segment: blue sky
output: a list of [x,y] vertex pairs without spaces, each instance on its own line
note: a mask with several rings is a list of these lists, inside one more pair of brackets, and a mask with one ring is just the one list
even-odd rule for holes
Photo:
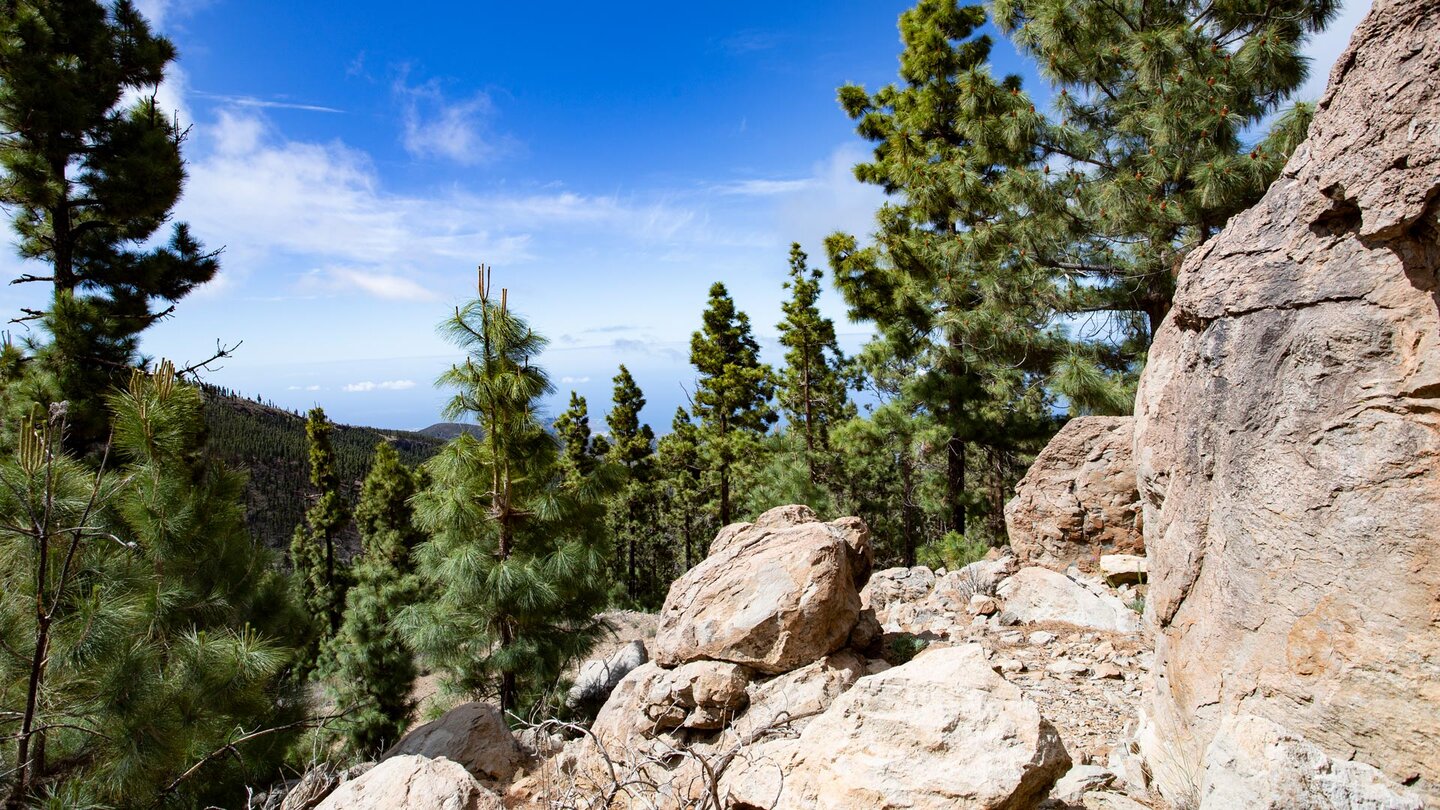
[[[210,247],[224,247],[221,277],[180,304],[175,317],[146,334],[145,351],[183,361],[201,358],[219,341],[245,341],[234,358],[206,379],[300,410],[319,403],[337,421],[415,429],[436,421],[446,394],[431,383],[457,354],[435,334],[435,323],[474,292],[475,265],[489,263],[514,304],[553,344],[541,360],[557,382],[556,411],[572,387],[587,397],[598,425],[618,363],[628,364],[651,400],[645,416],[662,431],[694,385],[686,354],[712,281],[724,280],[772,358],[789,242],[797,241],[823,266],[821,239],[835,229],[866,234],[882,195],[853,181],[849,168],[868,152],[834,102],[836,86],[850,81],[877,87],[894,79],[899,49],[896,19],[909,1],[566,4],[418,2],[396,14],[394,4],[232,0],[146,0],[137,4],[180,47],[180,59],[159,96],[193,126],[186,150],[191,176],[178,213]],[[1318,96],[1329,68],[1369,3],[1353,4],[1311,48],[1317,67],[1304,95]],[[864,340],[866,326],[847,323],[838,294],[828,289],[823,303],[851,349]],[[997,36],[997,70],[1022,73],[1037,96],[1046,96],[1030,68]],[[11,312],[37,291],[0,289],[0,307]],[[10,251],[0,261],[6,273],[19,263]]]

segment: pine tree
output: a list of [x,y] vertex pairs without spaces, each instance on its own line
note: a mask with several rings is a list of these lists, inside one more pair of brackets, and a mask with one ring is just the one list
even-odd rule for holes
[[873,161],[856,167],[857,178],[884,187],[894,200],[880,210],[875,245],[860,250],[852,237],[837,234],[826,241],[831,263],[854,318],[873,320],[884,335],[883,345],[918,364],[919,374],[905,389],[943,431],[949,528],[965,535],[968,514],[985,501],[969,474],[976,450],[988,456],[1018,457],[1016,451],[1041,443],[1053,431],[1044,384],[1065,340],[1052,326],[1057,295],[1049,272],[1016,243],[1017,219],[1012,202],[1041,172],[1035,138],[1041,120],[1021,92],[1018,77],[993,78],[987,64],[991,41],[975,34],[986,18],[980,6],[959,6],[952,0],[924,0],[901,16],[901,85],[890,85],[871,95],[856,86],[842,87],[839,99],[861,135],[876,143]]
[[804,455],[810,481],[813,485],[820,480],[819,468],[827,465],[831,426],[854,415],[854,406],[848,401],[845,359],[839,348],[833,322],[821,315],[817,306],[823,274],[819,269],[808,267],[808,258],[798,243],[792,243],[790,254],[790,279],[785,285],[792,293],[791,299],[782,304],[785,317],[778,326],[781,344],[787,349],[784,368],[777,380],[777,399],[786,416],[790,430],[799,431],[804,438]]
[[291,564],[302,592],[302,600],[316,624],[316,633],[305,668],[314,667],[322,643],[338,631],[343,616],[348,575],[343,561],[339,559],[337,546],[341,532],[349,521],[348,509],[340,485],[331,438],[333,427],[319,406],[309,412],[306,427],[309,457],[310,483],[315,492],[313,501],[306,513],[304,524],[296,528],[290,547]]
[[[1304,136],[1314,107],[1300,103],[1283,112],[1282,105],[1303,83],[1309,68],[1302,48],[1309,34],[1322,30],[1340,7],[1336,0],[1276,0],[1258,5],[1244,0],[1186,0],[1158,5],[1140,0],[998,0],[993,5],[996,22],[1057,87],[1054,119],[1039,129],[1040,157],[1055,167],[1016,200],[1027,225],[1016,241],[1067,282],[1064,311],[1088,319],[1090,331],[1106,336],[1068,358],[1066,373],[1076,383],[1095,373],[1082,364],[1133,377],[1151,337],[1169,308],[1179,264],[1186,254],[1218,232],[1228,219],[1259,199]],[[1123,397],[1086,402],[1086,410],[1130,410]],[[1270,120],[1270,132],[1257,142],[1247,137]],[[1122,347],[1118,358],[1106,352],[1106,342]]]
[[626,483],[611,504],[608,516],[612,534],[620,545],[615,562],[625,582],[627,595],[633,603],[660,591],[659,583],[647,582],[642,586],[640,566],[643,555],[661,553],[656,546],[656,503],[658,499],[654,479],[654,434],[649,425],[640,423],[640,414],[646,403],[645,396],[623,363],[614,379],[612,407],[606,417],[611,438],[606,457],[613,463],[623,466],[628,473]]
[[716,477],[718,497],[718,516],[721,524],[728,524],[732,517],[732,473],[735,461],[779,419],[769,404],[774,392],[771,369],[759,361],[758,344],[753,337],[748,316],[737,310],[724,284],[717,282],[710,288],[708,305],[703,315],[702,329],[694,333],[691,340],[691,363],[699,373],[693,411],[701,421],[707,465]]
[[505,292],[495,301],[483,272],[479,296],[441,325],[445,334],[468,353],[468,360],[445,373],[440,381],[458,390],[445,411],[446,418],[474,417],[480,428],[479,439],[466,433],[448,443],[424,468],[432,481],[416,499],[416,523],[432,537],[418,551],[418,569],[429,598],[401,614],[406,636],[431,665],[443,672],[448,689],[471,695],[498,695],[502,710],[513,711],[541,698],[570,662],[588,651],[602,626],[593,616],[606,604],[604,502],[618,480],[613,466],[600,465],[587,478],[565,476],[557,439],[545,431],[537,415],[541,399],[552,390],[547,374],[532,362],[547,342],[508,308]]
[[216,254],[206,252],[182,223],[174,224],[168,241],[157,247],[151,239],[167,222],[186,178],[180,150],[186,131],[143,92],[159,86],[176,51],[167,39],[155,35],[129,0],[110,5],[91,0],[13,0],[0,7],[0,147],[0,204],[11,209],[21,257],[45,265],[46,270],[22,274],[11,283],[46,283],[52,291],[48,308],[27,311],[24,317],[42,321],[50,340],[39,358],[55,375],[54,401],[70,402],[69,439],[81,448],[103,441],[106,419],[102,393],[123,380],[136,355],[138,333],[172,312],[174,303],[216,274]]
[[687,570],[699,561],[699,546],[706,534],[702,513],[707,497],[704,485],[700,432],[683,407],[678,408],[673,418],[671,432],[659,439],[657,446],[658,485],[662,518],[682,550],[683,570]]
[[354,516],[362,541],[361,559],[354,569],[354,584],[347,593],[344,619],[339,632],[330,640],[326,650],[326,678],[335,704],[343,709],[363,707],[348,717],[344,732],[349,749],[363,756],[375,755],[401,737],[415,709],[410,694],[416,675],[413,651],[393,625],[400,611],[419,599],[419,582],[413,571],[412,551],[425,539],[415,526],[411,500],[418,490],[419,476],[406,467],[391,444],[383,441],[376,446],[375,461],[363,484]]
[[563,450],[562,462],[568,476],[579,480],[590,474],[596,466],[598,454],[593,444],[592,432],[589,424],[588,407],[585,399],[572,390],[567,408],[554,420],[554,429],[561,442]]
[[[0,739],[13,748],[3,758],[16,770],[5,780],[11,807],[48,794],[61,806],[155,806],[168,798],[179,804],[231,804],[237,783],[267,777],[286,738],[279,733],[250,734],[294,721],[303,704],[284,679],[300,613],[266,555],[253,546],[244,528],[240,498],[244,477],[205,463],[198,452],[204,429],[200,392],[177,382],[172,366],[163,363],[154,378],[139,374],[107,400],[114,417],[112,442],[98,470],[64,452],[67,411],[61,404],[24,421],[18,450],[0,464],[0,553],[7,561],[0,575],[0,701],[21,711],[0,713]],[[229,745],[237,757],[219,757]]]

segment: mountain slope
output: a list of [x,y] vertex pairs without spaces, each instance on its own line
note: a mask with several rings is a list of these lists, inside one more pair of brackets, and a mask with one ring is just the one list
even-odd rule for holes
[[[310,497],[304,416],[209,386],[203,386],[209,439],[207,453],[231,467],[248,471],[250,479],[246,491],[246,519],[253,536],[268,548],[286,550],[294,529],[301,522]],[[375,446],[382,440],[393,444],[406,464],[414,465],[432,456],[445,441],[418,433],[337,424],[332,436],[338,471],[352,504],[372,461]],[[342,541],[347,554],[358,550],[358,538],[350,527]]]

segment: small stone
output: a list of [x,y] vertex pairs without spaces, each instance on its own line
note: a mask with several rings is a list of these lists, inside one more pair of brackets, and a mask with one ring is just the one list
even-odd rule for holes
[[995,614],[999,609],[999,604],[994,598],[986,595],[977,593],[972,595],[966,608],[967,612],[975,616],[989,616]]
[[1082,675],[1089,671],[1089,667],[1081,663],[1068,659],[1063,658],[1052,662],[1046,667],[1046,671],[1052,674],[1060,676],[1067,677]]
[[1030,644],[1036,646],[1044,646],[1050,644],[1056,639],[1056,635],[1047,631],[1033,631],[1027,637]]
[[1110,663],[1102,663],[1095,666],[1092,671],[1092,678],[1099,679],[1119,680],[1123,678],[1123,671],[1117,666]]

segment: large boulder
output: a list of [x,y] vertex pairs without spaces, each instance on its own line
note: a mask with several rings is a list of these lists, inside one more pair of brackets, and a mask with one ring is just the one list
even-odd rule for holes
[[483,787],[462,765],[444,758],[433,759],[414,755],[402,755],[386,760],[357,778],[340,785],[317,806],[317,810],[502,810],[500,797]]
[[721,782],[735,806],[797,810],[801,808],[912,808],[984,808],[1013,810],[1035,807],[1072,763],[1057,733],[1019,689],[994,673],[979,645],[928,650],[906,664],[860,679],[795,738],[757,745],[729,770]]
[[998,584],[997,594],[1003,602],[1003,610],[1016,620],[1027,623],[1056,622],[1092,629],[1123,633],[1138,632],[1142,617],[1102,587],[1088,588],[1064,575],[1045,568],[1027,567]]
[[751,667],[762,673],[779,674],[805,665],[843,647],[861,611],[858,590],[869,570],[869,532],[858,518],[821,523],[807,507],[783,507],[764,514],[752,525],[724,530],[711,555],[672,584],[664,605],[654,644],[654,658],[660,665],[673,666],[699,660],[726,661]]
[[1147,617],[1157,634],[1155,677],[1147,699],[1146,755],[1164,793],[1183,793],[1183,776],[1209,772],[1211,746],[1227,719],[1246,714],[1269,720],[1336,761],[1371,765],[1435,803],[1440,803],[1440,446],[1440,5],[1434,0],[1378,0],[1336,65],[1306,138],[1260,202],[1186,257],[1172,310],[1156,332],[1138,394],[1136,452],[1150,570]]
[[523,764],[524,755],[499,710],[491,704],[477,701],[461,704],[440,717],[413,730],[384,755],[385,759],[405,755],[417,755],[430,758],[444,757],[459,764],[479,778],[499,782],[508,781]]
[[1061,572],[1072,564],[1093,571],[1102,554],[1143,554],[1145,549],[1140,522],[1141,513],[1132,450],[1134,423],[1131,417],[1082,416],[1070,420],[1047,444],[1016,487],[1016,495],[1005,505],[1005,519],[1010,543],[1024,564],[1045,566]]

